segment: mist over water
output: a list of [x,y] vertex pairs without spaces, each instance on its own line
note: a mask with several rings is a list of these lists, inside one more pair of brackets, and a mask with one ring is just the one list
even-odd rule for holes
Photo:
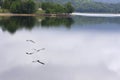
[[[96,17],[98,18],[88,17],[75,17],[71,18],[41,18],[43,19],[33,18],[28,19],[26,18],[4,18],[4,22],[0,26],[0,55],[1,53],[0,60],[1,65],[0,68],[0,80],[54,80],[120,80],[120,49],[119,51],[120,45],[120,27],[119,29],[120,24],[119,23],[120,19],[118,18],[102,18]],[[38,53],[31,55],[26,55],[26,52],[30,52],[33,48],[37,49],[44,48],[46,49]],[[37,60],[38,59],[46,64],[42,65],[38,63],[32,63],[33,60]],[[37,43],[34,44],[25,41],[27,40],[33,40]],[[9,26],[12,26],[10,25],[14,25],[12,31]],[[28,26],[28,24],[30,25],[31,24],[33,26]],[[4,24],[7,22],[9,24]],[[10,24],[13,23],[14,21],[14,24]],[[14,32],[10,32],[13,31],[14,29]],[[3,21],[2,18],[1,21]],[[33,23],[30,22],[32,21]]]

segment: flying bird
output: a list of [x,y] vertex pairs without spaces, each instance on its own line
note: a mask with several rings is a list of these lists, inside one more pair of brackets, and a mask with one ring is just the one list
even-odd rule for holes
[[44,65],[46,64],[40,61],[41,60],[37,60],[35,61],[31,61],[35,63],[36,62],[40,63],[40,64]]

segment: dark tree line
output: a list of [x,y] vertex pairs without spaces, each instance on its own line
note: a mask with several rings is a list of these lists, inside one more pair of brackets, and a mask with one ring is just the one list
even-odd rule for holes
[[97,2],[94,0],[37,0],[35,1],[46,2],[52,2],[61,4],[65,4],[67,2],[71,2],[71,3],[75,9],[75,11],[80,12],[93,12],[97,13],[95,12],[102,13],[120,13],[120,3],[111,3]]
[[[0,6],[1,4],[2,8],[7,9],[9,9],[10,12],[15,13],[33,13],[37,10],[36,7],[37,9],[36,5],[39,3],[41,4],[38,6],[43,8],[43,11],[44,9],[46,13],[70,13],[74,11],[74,7],[75,9],[75,11],[82,12],[92,12],[107,13],[120,13],[120,3],[107,3],[97,2],[90,0],[0,0]],[[70,3],[65,3],[68,2]],[[34,2],[35,1],[37,2]]]
[[36,12],[37,9],[36,6],[35,2],[32,0],[4,0],[1,5],[3,9],[8,9],[10,12],[15,13],[32,13]]
[[70,2],[67,3],[62,5],[62,4],[55,3],[47,2],[43,2],[41,5],[42,9],[46,12],[44,13],[56,13],[54,14],[59,13],[72,13],[74,10],[74,8]]
[[9,10],[11,13],[27,13],[27,14],[31,13],[35,13],[38,9],[38,7],[40,7],[47,13],[56,13],[54,14],[61,13],[71,13],[75,10],[74,9],[71,3],[69,2],[63,5],[64,4],[60,4],[51,2],[40,2],[40,4],[36,2],[33,0],[0,0],[0,4],[2,9],[4,10],[5,9]]

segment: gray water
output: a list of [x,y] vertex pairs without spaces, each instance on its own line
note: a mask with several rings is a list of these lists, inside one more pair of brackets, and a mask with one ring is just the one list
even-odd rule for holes
[[[82,17],[74,16],[76,17],[68,18],[47,18],[35,17],[37,18],[31,17],[0,17],[0,80],[120,80],[120,18],[112,18],[86,17]],[[27,52],[33,52],[33,49],[42,49],[40,48],[45,48],[45,50],[41,50],[40,52],[29,55],[25,53]],[[40,61],[45,63],[45,65],[43,65],[39,63],[35,63],[31,62],[36,60],[40,60]],[[27,40],[32,40],[36,42],[34,43],[25,41]]]

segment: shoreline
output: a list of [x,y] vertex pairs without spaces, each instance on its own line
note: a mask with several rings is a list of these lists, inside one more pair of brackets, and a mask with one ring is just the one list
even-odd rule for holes
[[52,17],[70,17],[72,15],[68,14],[19,14],[7,13],[0,13],[0,16],[39,16]]
[[120,17],[120,14],[114,13],[81,13],[73,12],[75,13],[67,14],[20,14],[6,13],[0,13],[0,16],[38,16],[51,17],[66,17],[77,16],[81,16],[94,17]]
[[18,14],[6,13],[0,13],[0,16],[35,16],[35,14]]

